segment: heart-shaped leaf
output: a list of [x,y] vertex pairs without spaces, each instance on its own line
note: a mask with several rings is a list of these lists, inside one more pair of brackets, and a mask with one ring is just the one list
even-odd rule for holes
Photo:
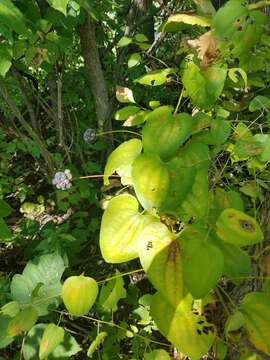
[[159,155],[161,159],[166,161],[174,155],[176,151],[187,139],[191,134],[195,124],[192,117],[188,114],[182,113],[183,114],[172,115],[166,105],[155,110],[149,115],[146,123],[143,128],[142,135],[142,139],[144,151],[148,153],[155,153]]
[[208,230],[199,228],[195,225],[192,225],[181,233],[180,238],[182,248],[183,264],[183,273],[185,285],[194,298],[203,298],[214,288],[223,272],[223,265],[224,261],[222,253],[218,248],[210,243],[208,236]]
[[65,331],[63,328],[58,326],[53,323],[46,325],[39,346],[39,359],[42,360],[46,358],[63,340],[64,339]]
[[245,325],[247,332],[249,340],[253,343],[255,347],[264,352],[265,354],[270,355],[270,344],[269,340],[270,336],[270,300],[269,295],[264,293],[254,292],[255,293],[250,293],[245,296],[240,306],[240,310],[244,316],[245,320]]
[[145,226],[157,219],[149,215],[141,215],[138,211],[138,207],[139,205],[135,197],[126,194],[124,195],[119,195],[111,200],[103,215],[102,219],[100,235],[100,247],[102,255],[106,262],[113,263],[118,263],[125,262],[138,257],[137,241],[138,237]]
[[140,154],[136,159],[133,164],[132,169],[132,179],[135,191],[138,198],[142,206],[146,209],[159,208],[165,200],[167,196],[169,187],[169,173],[165,163],[163,163],[157,155],[153,154]]
[[109,176],[113,174],[116,170],[122,178],[123,175],[124,181],[121,179],[123,184],[126,185],[126,184],[131,182],[131,166],[133,162],[138,156],[141,152],[142,148],[142,142],[138,139],[132,139],[124,142],[120,145],[109,155],[106,166],[104,172],[104,184],[109,186]]
[[[126,290],[125,290],[123,278],[120,275],[114,279],[110,280],[105,284],[104,283],[100,292],[99,300],[99,304],[102,308],[102,309],[110,314],[113,312],[117,311],[118,307],[118,304],[119,300],[126,297]],[[116,272],[116,277],[118,274],[118,272]]]
[[258,224],[255,219],[244,213],[235,209],[227,208],[221,214],[218,219],[216,223],[217,231],[217,235],[224,241],[239,246],[245,246],[255,244],[263,240],[263,234]]
[[153,86],[157,86],[161,85],[165,83],[169,80],[169,75],[176,73],[177,70],[173,68],[167,68],[163,69],[151,71],[133,81],[136,83],[140,83],[138,84]]
[[206,321],[205,317],[197,314],[197,312],[192,312],[192,310],[189,298],[185,299],[179,303],[177,307],[175,307],[165,300],[160,293],[156,293],[153,298],[151,304],[151,315],[153,318],[160,331],[179,351],[187,356],[192,360],[198,360],[202,358],[202,356],[206,354],[214,342],[215,336],[215,330],[214,326]]
[[149,279],[153,284],[172,305],[177,305],[182,298],[186,295],[183,282],[182,256],[179,244],[175,237],[163,223],[154,223],[147,226],[141,233],[139,241],[139,251],[140,261]]

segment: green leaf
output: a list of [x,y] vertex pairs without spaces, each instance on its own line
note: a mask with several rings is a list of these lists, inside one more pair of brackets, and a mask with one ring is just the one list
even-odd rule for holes
[[100,239],[100,247],[102,255],[106,262],[113,263],[118,263],[125,262],[138,257],[138,251],[137,240],[139,235],[145,226],[156,219],[154,217],[146,215],[141,215],[138,211],[138,207],[139,205],[135,197],[126,194],[124,195],[119,195],[111,200],[103,215],[101,224]]
[[69,1],[70,0],[46,0],[49,2],[50,6],[54,8],[54,9],[59,11],[63,13],[66,17],[67,11],[67,5]]
[[[126,296],[126,290],[125,290],[123,278],[120,276],[114,279],[110,280],[103,285],[101,290],[100,293],[99,299],[99,303],[104,311],[109,312],[107,313],[116,312],[118,309],[118,304],[119,300],[125,298]],[[117,271],[115,276],[119,275],[119,272]]]
[[91,17],[96,20],[100,20],[100,14],[96,8],[95,4],[96,3],[91,0],[76,0],[76,1],[80,6],[84,8]]
[[104,184],[107,185],[109,184],[109,178],[115,171],[121,176],[121,180],[124,185],[132,184],[131,173],[132,169],[132,165],[134,161],[139,155],[142,149],[142,144],[141,140],[137,139],[132,139],[124,142],[120,145],[112,152],[108,158],[106,166],[104,172]]
[[12,212],[13,210],[8,203],[4,200],[0,199],[0,217],[5,217],[9,216]]
[[193,312],[190,303],[190,299],[181,301],[176,308],[173,306],[164,299],[160,293],[156,293],[151,303],[151,315],[160,331],[181,353],[187,356],[192,360],[199,360],[208,352],[214,341],[215,337],[215,330],[214,326],[206,321],[205,317]]
[[256,111],[266,111],[270,110],[270,99],[269,97],[261,96],[263,95],[259,95],[252,99],[252,100],[249,105],[249,111],[253,112]]
[[270,161],[270,134],[256,134],[254,137],[255,141],[257,141],[262,145],[263,149],[262,153],[258,156],[260,161],[264,162],[266,161]]
[[126,36],[123,36],[119,41],[117,44],[117,47],[123,47],[127,46],[132,43],[132,39]]
[[250,293],[245,296],[240,306],[240,310],[244,316],[245,320],[245,326],[247,333],[247,335],[252,344],[258,349],[264,352],[265,354],[270,355],[270,345],[269,341],[270,333],[270,305],[269,296],[263,293],[255,292],[254,293]]
[[209,20],[205,17],[200,16],[198,15],[190,14],[186,14],[182,13],[184,14],[176,14],[169,16],[165,24],[162,25],[162,31],[167,32],[172,32],[184,29],[185,28],[184,24],[193,26],[195,25],[203,27],[210,27],[211,24]]
[[134,53],[129,57],[128,62],[128,68],[131,68],[138,65],[138,63],[139,65],[142,59],[140,54],[138,53]]
[[11,318],[9,315],[0,314],[0,349],[4,348],[13,342],[14,338],[11,337],[7,335],[7,328]]
[[186,296],[186,290],[184,289],[183,278],[182,257],[179,244],[175,237],[163,223],[153,223],[149,225],[141,232],[139,240],[139,250],[140,262],[148,277],[158,291],[163,295],[165,299],[173,305],[176,306],[182,298]]
[[215,287],[223,272],[223,265],[224,261],[222,253],[219,249],[210,242],[208,230],[194,225],[192,225],[182,232],[179,238],[181,244],[183,260],[183,273],[185,285],[194,298],[203,298]]
[[140,33],[135,35],[135,40],[138,42],[146,42],[150,41],[148,39],[144,34]]
[[233,332],[239,330],[245,323],[245,319],[243,315],[240,311],[236,311],[235,313],[229,316],[226,322],[225,327],[225,332],[227,336],[230,333],[228,332]]
[[217,234],[223,241],[239,246],[243,246],[252,245],[261,242],[263,239],[263,234],[258,224],[255,219],[249,216],[244,213],[232,208],[226,208],[221,214],[218,219],[216,224],[217,230]]
[[205,143],[209,145],[220,145],[226,142],[226,141],[230,135],[231,130],[231,126],[229,121],[221,119],[216,119],[211,122],[211,126],[209,130],[210,131],[205,131],[195,135],[193,139],[200,142]]
[[223,274],[233,281],[242,280],[242,281],[251,274],[251,260],[248,254],[237,246],[218,240],[217,245],[221,252],[224,258],[224,269]]
[[4,24],[5,25],[10,29],[16,32],[17,34],[27,36],[29,35],[29,33],[25,23],[25,17],[20,11],[14,4],[12,1],[8,0],[1,0],[0,5],[0,25]]
[[87,352],[87,356],[88,358],[92,358],[93,355],[97,348],[101,345],[104,340],[108,335],[108,333],[106,332],[103,332],[99,333],[89,347]]
[[189,60],[185,62],[183,75],[182,80],[187,92],[190,97],[193,104],[194,105],[204,109],[207,109],[214,105],[218,98],[222,93],[227,74],[227,70],[225,65],[221,66],[215,65],[209,67],[205,70],[200,69],[194,62]]
[[125,120],[139,112],[141,109],[136,106],[127,106],[119,110],[115,113],[115,120],[121,120],[119,121]]
[[239,73],[244,82],[245,88],[247,88],[247,75],[245,71],[243,69],[239,68],[230,68],[228,71],[228,75],[231,80],[235,83],[239,82],[238,75]]
[[167,68],[163,69],[151,71],[133,81],[136,83],[143,84],[141,85],[157,86],[161,85],[169,81],[170,76],[168,76],[176,73],[176,69],[172,68]]
[[28,306],[19,312],[15,317],[10,320],[8,324],[6,334],[7,332],[7,336],[14,337],[22,334],[22,333],[27,331],[31,329],[37,321],[38,319],[38,314],[34,307],[30,306]]
[[144,151],[147,153],[155,153],[159,155],[162,160],[166,161],[174,155],[176,151],[188,138],[191,134],[194,126],[193,118],[188,114],[184,113],[175,115],[171,114],[167,106],[163,106],[156,109],[148,116],[147,121],[142,130],[142,140]]
[[[39,347],[36,345],[40,343],[45,329],[47,325],[41,323],[34,326],[28,333],[22,346],[22,352],[25,360],[39,360]],[[70,359],[74,355],[78,353],[81,349],[74,337],[67,332],[65,332],[63,341],[47,356],[46,360],[66,360]]]
[[144,360],[169,360],[171,359],[169,355],[165,350],[161,349],[157,349],[149,353],[145,353],[144,356]]
[[48,357],[48,355],[52,353],[55,348],[63,341],[65,333],[65,330],[61,327],[58,326],[53,323],[51,323],[46,326],[39,344],[39,359],[42,360]]
[[[9,70],[12,64],[12,50],[10,46],[6,43],[1,43],[0,54],[0,74],[3,78]],[[0,18],[1,20],[1,15]],[[1,4],[0,6],[1,8]]]
[[160,208],[162,204],[166,199],[168,193],[169,185],[169,175],[168,170],[165,163],[163,163],[157,155],[151,154],[140,154],[136,159],[133,164],[132,169],[132,179],[135,191],[138,198],[141,204],[145,209]]
[[11,231],[4,220],[0,217],[0,242],[1,242],[9,241],[10,240],[12,236],[12,232]]
[[[60,280],[65,267],[62,257],[56,253],[44,255],[32,261],[29,261],[23,271],[22,275],[18,274],[14,275],[11,282],[11,297],[23,306],[30,305],[34,307],[40,316],[48,314],[50,310],[56,308],[59,303],[59,297],[61,293],[62,286]],[[39,289],[37,295],[34,291],[38,285]]]

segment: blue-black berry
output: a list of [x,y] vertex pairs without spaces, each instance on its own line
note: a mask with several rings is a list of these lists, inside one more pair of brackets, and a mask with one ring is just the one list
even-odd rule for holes
[[97,136],[95,129],[90,128],[86,130],[83,135],[83,138],[86,143],[91,143],[95,142],[96,138],[96,134]]
[[66,190],[70,188],[72,184],[72,175],[69,169],[67,169],[63,172],[57,172],[54,176],[53,181],[52,179],[52,184],[56,186],[57,189],[62,190]]

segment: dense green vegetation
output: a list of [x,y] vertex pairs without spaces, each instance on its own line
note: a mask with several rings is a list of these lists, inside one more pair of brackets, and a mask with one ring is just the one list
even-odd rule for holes
[[270,194],[269,190],[270,172],[270,52],[269,1],[247,2],[240,0],[219,1],[204,0],[184,1],[174,0],[0,0],[0,345],[0,360],[76,359],[215,360],[251,360],[270,359]]

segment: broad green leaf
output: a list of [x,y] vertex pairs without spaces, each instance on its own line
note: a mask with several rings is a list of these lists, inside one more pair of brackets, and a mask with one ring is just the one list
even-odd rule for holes
[[203,298],[215,287],[223,272],[223,265],[224,261],[223,256],[220,250],[210,242],[208,230],[192,225],[182,232],[179,238],[182,250],[183,264],[183,276],[185,285],[194,298]]
[[213,346],[213,352],[215,357],[220,360],[224,360],[225,359],[228,352],[228,346],[224,341],[220,339],[216,339],[216,340]]
[[60,280],[65,267],[62,257],[56,253],[51,253],[53,254],[44,255],[31,261],[29,261],[23,271],[22,275],[18,274],[14,275],[11,282],[11,297],[21,305],[23,306],[30,305],[34,307],[40,316],[48,314],[50,310],[56,308],[59,303],[59,297],[61,293],[62,286]]
[[84,8],[91,17],[96,20],[100,20],[100,16],[101,18],[99,11],[96,9],[95,2],[94,2],[91,0],[76,0],[76,1],[80,6]]
[[140,64],[140,63],[142,59],[140,54],[138,53],[134,53],[129,57],[128,62],[128,68],[131,68],[139,64]]
[[162,25],[162,31],[167,32],[171,32],[181,30],[185,28],[184,24],[193,26],[195,25],[203,27],[210,27],[211,24],[209,19],[208,18],[193,14],[187,14],[181,13],[183,14],[176,14],[169,16],[165,24]]
[[137,240],[139,235],[145,226],[155,220],[154,216],[142,215],[138,212],[139,205],[135,197],[126,194],[124,195],[119,195],[111,200],[103,215],[101,224],[100,239],[100,247],[102,255],[106,262],[113,263],[119,263],[128,261],[138,257],[138,249]]
[[0,315],[0,349],[4,348],[13,342],[14,338],[11,337],[7,335],[7,328],[11,318],[9,315],[1,314]]
[[2,315],[6,315],[11,317],[15,317],[19,312],[20,311],[20,307],[18,303],[19,302],[14,301],[10,301],[12,302],[7,303],[1,307],[0,312]]
[[34,326],[38,319],[38,314],[34,307],[30,306],[29,306],[20,311],[16,316],[9,321],[6,332],[7,336],[14,337],[20,335],[24,332],[28,331],[29,330]]
[[250,293],[245,296],[240,306],[240,310],[244,316],[245,320],[245,327],[247,331],[248,338],[256,348],[264,352],[265,354],[270,355],[270,344],[269,340],[270,334],[270,304],[269,295],[263,293],[256,292]]
[[221,119],[216,119],[212,121],[209,131],[205,131],[198,134],[194,136],[194,140],[211,145],[220,145],[224,143],[228,138],[230,134],[231,130],[231,126],[229,121]]
[[119,110],[115,113],[115,120],[126,120],[130,117],[134,115],[140,111],[141,109],[139,107],[135,106],[127,106]]
[[270,108],[270,99],[269,97],[261,96],[263,95],[259,95],[252,99],[252,100],[249,105],[249,111],[253,112],[258,110],[261,111],[268,111]]
[[218,98],[221,94],[223,89],[227,74],[226,66],[213,65],[205,70],[199,68],[194,62],[189,60],[185,62],[183,75],[182,80],[187,92],[191,99],[194,105],[204,109],[207,109],[214,105]]
[[124,142],[120,145],[109,155],[106,166],[104,172],[104,184],[107,185],[109,184],[109,178],[115,171],[122,177],[123,175],[122,183],[126,185],[127,184],[132,184],[131,173],[132,169],[132,165],[134,161],[139,155],[142,149],[142,144],[141,140],[137,139],[132,139]]
[[87,353],[87,357],[91,359],[94,353],[108,335],[108,333],[106,332],[103,332],[99,333],[89,347]]
[[14,4],[11,0],[1,0],[0,3],[0,25],[4,24],[5,25],[12,30],[19,34],[27,36],[29,35],[27,27],[26,27],[24,15],[21,12]]
[[163,69],[151,71],[133,81],[137,83],[144,85],[154,86],[158,86],[163,84],[169,81],[170,75],[174,74],[176,73],[176,69],[172,68],[167,68]]
[[153,110],[159,107],[160,107],[161,103],[160,105],[160,101],[159,101],[151,100],[153,101],[149,101],[149,104],[150,108],[154,109]]
[[159,155],[161,159],[166,161],[174,155],[176,151],[188,138],[191,134],[194,126],[193,118],[188,114],[184,113],[175,115],[170,114],[168,107],[164,106],[155,110],[148,116],[147,121],[142,130],[142,140],[144,151],[147,153],[155,153]]
[[50,6],[54,8],[54,9],[59,11],[63,13],[66,17],[67,11],[67,5],[69,1],[70,0],[46,0],[49,2]]
[[[126,290],[125,290],[123,278],[120,276],[114,279],[110,280],[103,285],[101,290],[100,293],[99,300],[99,304],[103,310],[111,314],[111,312],[116,312],[118,309],[118,304],[119,300],[126,297]],[[120,272],[116,272],[116,277],[119,273]]]
[[235,313],[229,316],[226,322],[225,327],[225,334],[227,335],[231,332],[233,332],[239,330],[245,323],[245,319],[243,315],[240,311],[236,311]]
[[227,277],[233,281],[244,280],[244,278],[249,276],[251,272],[251,260],[248,254],[237,246],[219,240],[216,244],[222,253],[224,260],[224,268],[223,272]]
[[135,35],[135,40],[138,42],[147,42],[149,41],[147,37],[143,34],[141,33],[139,33]]
[[48,357],[49,354],[52,353],[55,348],[63,341],[65,333],[65,330],[61,327],[58,326],[53,323],[51,323],[46,326],[42,335],[42,337],[39,344],[39,359],[42,360]]
[[123,36],[119,41],[117,44],[117,47],[125,47],[132,43],[132,39],[126,36]]
[[165,350],[161,349],[157,349],[149,353],[145,353],[144,356],[144,360],[169,360],[171,359],[169,355]]
[[117,100],[121,103],[135,103],[132,90],[126,87],[116,86],[116,96]]
[[12,232],[11,231],[4,220],[0,217],[0,242],[5,242],[10,240],[12,236]]
[[13,210],[8,203],[4,200],[0,199],[0,217],[4,217],[9,216],[12,212]]
[[165,163],[163,163],[157,155],[153,154],[140,154],[136,159],[133,164],[132,169],[132,180],[136,194],[140,202],[144,209],[159,208],[166,199],[168,193],[169,185],[169,173]]
[[258,156],[260,161],[264,162],[266,161],[270,161],[270,134],[257,134],[253,137],[257,141],[262,145],[263,149],[262,153]]
[[244,213],[235,209],[227,208],[221,214],[218,219],[216,224],[217,230],[217,235],[225,242],[233,244],[239,246],[243,246],[252,245],[261,242],[263,239],[263,234],[258,223],[257,223],[255,219]]
[[165,225],[161,223],[154,223],[149,225],[141,232],[139,240],[139,251],[140,261],[149,279],[158,291],[163,295],[165,299],[173,305],[176,306],[182,298],[186,296],[186,292],[184,288],[183,279],[183,275],[181,248],[178,242],[175,238],[175,235],[171,233]]
[[140,111],[126,119],[126,120],[123,124],[123,126],[127,127],[136,126],[141,124],[145,122],[147,119],[148,114],[152,112],[149,110],[140,110]]
[[156,293],[151,303],[151,315],[160,331],[178,350],[180,352],[187,356],[192,360],[199,360],[208,352],[214,341],[215,337],[215,330],[214,326],[206,321],[205,317],[197,314],[197,312],[193,312],[189,301],[184,300],[179,303],[177,307],[173,306],[164,299],[160,293]]
[[[9,70],[12,64],[12,50],[8,44],[6,43],[1,43],[0,52],[0,74],[3,78]],[[1,20],[1,16],[0,18]]]
[[195,179],[196,171],[196,167],[193,166],[189,167],[185,166],[182,159],[181,154],[177,154],[176,156],[172,158],[169,162],[166,163],[170,178],[169,187],[166,199],[161,206],[161,210],[165,212],[174,210],[178,208],[185,199],[188,194],[192,189]]
[[[36,345],[40,343],[45,329],[47,325],[41,323],[34,326],[28,333],[22,346],[22,352],[25,360],[39,360],[39,347]],[[81,349],[74,337],[67,332],[65,332],[64,337],[60,344],[56,346],[54,350],[47,356],[46,360],[66,360],[70,359],[74,355],[78,353]]]

